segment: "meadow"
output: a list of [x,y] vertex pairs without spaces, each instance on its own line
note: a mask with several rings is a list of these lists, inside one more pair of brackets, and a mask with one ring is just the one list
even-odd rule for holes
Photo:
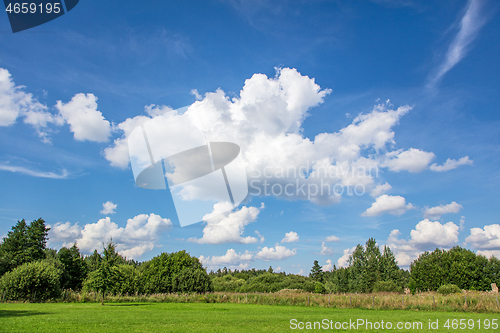
[[[96,303],[0,303],[0,331],[5,332],[179,332],[278,332],[307,330],[308,324],[313,328],[316,321],[316,330],[379,332],[382,328],[389,330],[388,325],[397,330],[398,323],[406,332],[434,332],[455,331],[460,324],[465,325],[467,331],[482,332],[498,331],[498,314],[432,311],[331,308],[222,303],[135,303],[107,303],[103,305]],[[447,319],[449,328],[445,327]],[[429,328],[432,322],[433,328]]]

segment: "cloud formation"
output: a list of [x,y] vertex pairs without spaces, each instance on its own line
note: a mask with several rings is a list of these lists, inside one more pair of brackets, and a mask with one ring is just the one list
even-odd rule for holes
[[382,215],[382,214],[401,215],[407,211],[415,207],[410,203],[406,204],[405,198],[400,196],[392,196],[384,194],[376,198],[375,202],[365,212],[360,215],[365,216],[369,216],[367,217]]
[[8,163],[0,163],[0,170],[23,174],[35,177],[43,178],[58,179],[64,179],[68,178],[69,174],[65,168],[58,173],[49,171],[50,172],[36,170],[21,166],[15,166]]
[[449,213],[458,213],[463,207],[459,204],[455,202],[446,205],[442,205],[434,207],[428,208],[430,207],[426,207],[424,211],[424,218],[429,218],[427,219],[435,220],[440,219],[442,215]]
[[333,235],[326,237],[325,242],[340,242],[340,238],[334,235]]
[[111,221],[109,217],[104,218],[95,223],[86,224],[82,228],[76,223],[72,225],[70,222],[63,223],[59,222],[54,225],[49,232],[49,237],[52,242],[63,242],[63,246],[70,246],[76,242],[81,251],[88,254],[96,250],[101,251],[103,244],[112,240],[117,246],[117,251],[128,258],[137,259],[145,253],[153,249],[157,244],[162,232],[172,227],[172,222],[168,219],[152,213],[153,214],[141,214],[127,220],[125,228],[119,226],[115,223]]
[[500,224],[492,224],[490,225],[485,225],[484,228],[471,228],[469,236],[464,240],[468,243],[471,243],[471,246],[476,249],[483,250],[500,250]]
[[482,0],[469,0],[466,8],[465,13],[460,22],[459,29],[451,43],[447,51],[444,59],[435,72],[430,78],[428,87],[432,87],[439,82],[441,78],[461,60],[464,58],[468,51],[472,42],[477,36],[480,30],[486,21],[485,17],[481,14],[482,4]]
[[0,126],[10,126],[14,124],[19,117],[23,117],[25,123],[30,125],[36,129],[38,135],[46,142],[50,142],[46,128],[49,123],[62,124],[62,120],[48,112],[48,107],[42,104],[30,93],[24,92],[25,86],[16,86],[8,70],[0,67]]
[[326,242],[322,242],[321,248],[320,255],[333,255],[334,252],[332,248],[326,246],[325,243]]
[[281,241],[281,243],[288,243],[295,242],[299,241],[299,237],[297,233],[292,231],[289,231],[291,232],[286,233],[284,238]]
[[243,253],[237,253],[233,248],[227,250],[226,254],[219,256],[208,256],[206,257],[202,255],[199,258],[203,265],[211,269],[224,266],[233,269],[247,269],[249,266],[249,262],[253,260],[253,254],[247,250]]
[[274,260],[280,261],[296,255],[296,250],[294,249],[292,250],[280,245],[276,244],[274,248],[272,246],[271,248],[265,247],[260,250],[255,256],[256,259],[260,259],[265,261]]
[[74,133],[74,138],[79,141],[107,142],[111,134],[111,126],[109,121],[105,119],[101,112],[97,110],[97,97],[92,94],[77,93],[67,104],[57,100],[55,107],[58,111],[57,113],[50,113],[48,107],[40,102],[29,93],[24,92],[25,87],[21,86],[16,86],[8,70],[0,68],[0,126],[9,126],[14,124],[19,117],[24,117],[23,121],[34,128],[41,139],[46,143],[51,143],[50,135],[53,130],[50,128],[50,124],[61,126],[67,123],[70,125],[70,131]]
[[328,259],[326,260],[327,264],[325,265],[323,265],[322,270],[323,272],[327,272],[332,270],[333,268],[333,263],[331,259]]
[[68,103],[62,103],[61,101],[57,101],[56,106],[61,116],[70,126],[70,130],[74,135],[75,140],[82,141],[107,142],[111,133],[111,127],[109,122],[104,117],[101,112],[97,110],[97,97],[92,94],[77,93]]
[[424,251],[433,251],[436,247],[443,248],[450,248],[456,245],[458,241],[459,226],[451,222],[441,224],[441,223],[437,221],[433,222],[425,218],[424,220],[420,221],[410,233],[410,239],[408,240],[400,239],[401,232],[397,229],[392,230],[387,240],[387,244],[394,253],[397,261],[400,266],[407,266]]
[[[329,205],[340,202],[342,196],[356,191],[361,194],[367,192],[378,197],[390,189],[390,184],[376,184],[379,167],[395,172],[420,172],[427,169],[435,155],[415,148],[392,150],[395,144],[393,127],[399,123],[400,118],[410,111],[412,107],[405,105],[395,109],[388,102],[376,105],[371,112],[356,116],[351,124],[337,132],[321,133],[312,138],[303,136],[303,120],[309,116],[309,110],[322,103],[331,90],[321,88],[314,79],[300,74],[296,69],[278,68],[275,78],[256,73],[246,81],[238,96],[229,97],[221,89],[201,95],[197,94],[197,101],[185,108],[172,111],[170,107],[151,105],[145,108],[147,115],[127,119],[114,128],[123,135],[104,151],[104,157],[115,167],[126,168],[128,163],[127,137],[133,129],[159,113],[165,120],[162,125],[167,133],[188,132],[190,127],[202,132],[206,141],[231,142],[238,144],[248,173],[250,194],[254,196],[273,196],[288,200],[307,200],[320,205]],[[184,197],[192,199],[199,197],[202,190],[192,187],[183,190]]]
[[443,165],[439,165],[435,163],[430,166],[430,170],[437,172],[442,172],[452,170],[462,165],[473,165],[473,161],[468,158],[470,157],[466,156],[464,157],[463,157],[458,160],[450,159],[448,158],[444,164]]
[[261,205],[260,209],[256,207],[248,207],[244,206],[232,212],[232,204],[227,202],[222,202],[214,205],[214,209],[212,213],[206,215],[203,219],[206,223],[206,224],[203,230],[203,238],[191,238],[187,240],[201,244],[212,244],[235,243],[246,244],[255,243],[259,241],[257,238],[250,236],[243,237],[244,229],[246,225],[255,221],[257,218],[260,211],[265,206]]
[[111,201],[106,201],[108,202],[103,203],[103,210],[100,211],[100,213],[105,215],[114,214],[116,213],[115,210],[117,208],[117,204],[112,203]]

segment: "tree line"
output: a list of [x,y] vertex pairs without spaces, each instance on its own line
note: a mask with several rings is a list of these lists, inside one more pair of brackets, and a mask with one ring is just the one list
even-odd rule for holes
[[437,249],[432,252],[425,252],[412,262],[408,270],[400,269],[393,253],[387,245],[381,251],[372,237],[363,245],[359,244],[350,256],[346,267],[334,268],[325,272],[316,259],[308,276],[275,272],[271,269],[232,270],[225,268],[208,273],[197,258],[184,251],[161,254],[145,262],[129,260],[118,253],[112,241],[104,245],[100,254],[96,249],[92,255],[83,256],[75,243],[71,248],[63,247],[58,251],[46,247],[49,229],[41,218],[28,223],[24,220],[18,221],[0,244],[0,297],[11,300],[24,299],[46,300],[59,297],[64,289],[85,292],[97,292],[104,297],[107,293],[118,294],[193,293],[200,293],[216,291],[237,292],[275,292],[285,289],[299,289],[310,292],[323,293],[365,293],[382,291],[401,292],[407,287],[413,292],[430,290],[434,291],[444,285],[456,285],[456,290],[490,290],[491,283],[500,283],[500,260],[494,257],[488,259],[458,246],[448,250]]

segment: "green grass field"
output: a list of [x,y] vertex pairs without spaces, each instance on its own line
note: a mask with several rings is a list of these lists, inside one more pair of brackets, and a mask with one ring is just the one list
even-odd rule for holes
[[[338,331],[343,329],[335,329],[335,323],[363,320],[372,322],[374,329],[368,329],[363,325],[355,329],[351,326],[349,331],[380,332],[382,328],[375,329],[377,321],[380,326],[383,319],[385,329],[389,320],[394,331],[417,332],[453,332],[458,330],[451,327],[453,319],[457,319],[457,326],[463,318],[466,326],[474,323],[474,328],[458,329],[459,331],[480,332],[499,332],[491,326],[492,320],[500,318],[498,314],[465,313],[398,310],[337,309],[243,304],[157,303],[124,303],[100,305],[96,304],[62,303],[2,303],[0,307],[0,332],[182,332],[265,332],[306,331],[307,322],[321,322],[325,319],[333,321],[333,329],[320,329],[316,323],[316,331]],[[422,329],[396,329],[397,322],[409,323],[422,322]],[[428,329],[429,321],[434,322],[438,320],[439,330]],[[291,330],[290,319],[297,319],[297,329]],[[450,329],[443,328],[447,319],[450,319]],[[299,329],[299,322],[304,322],[304,329]],[[489,322],[489,330],[483,326]],[[478,320],[481,325],[481,330],[478,326]]]

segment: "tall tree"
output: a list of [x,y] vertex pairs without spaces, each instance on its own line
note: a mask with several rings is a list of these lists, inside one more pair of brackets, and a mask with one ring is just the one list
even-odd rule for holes
[[50,229],[45,226],[45,222],[42,218],[35,220],[28,225],[24,219],[18,221],[3,239],[3,241],[0,245],[0,276],[16,267],[25,263],[46,258],[45,257],[45,250],[48,232]]
[[318,260],[314,260],[312,269],[311,270],[309,276],[310,277],[314,280],[320,282],[322,281],[323,275],[322,266],[320,265],[319,264]]
[[88,269],[86,264],[75,243],[70,249],[64,247],[59,250],[58,255],[58,260],[62,263],[63,269],[63,273],[61,279],[61,287],[64,289],[68,289],[77,290],[81,289],[83,281],[87,275]]

